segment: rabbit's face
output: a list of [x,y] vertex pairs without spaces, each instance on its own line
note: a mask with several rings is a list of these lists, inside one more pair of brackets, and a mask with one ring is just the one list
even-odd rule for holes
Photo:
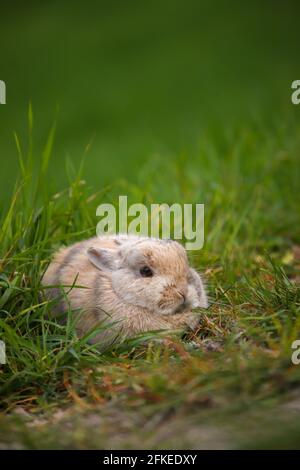
[[141,238],[123,242],[119,240],[116,249],[89,248],[88,253],[89,260],[99,269],[109,274],[115,294],[125,302],[129,304],[146,308],[156,314],[167,315],[178,313],[198,307],[207,308],[207,300],[204,287],[200,276],[196,271],[189,267],[185,249],[178,243],[173,241]]

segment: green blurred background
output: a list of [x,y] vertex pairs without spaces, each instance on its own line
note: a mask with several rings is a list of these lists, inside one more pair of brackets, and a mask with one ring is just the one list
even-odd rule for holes
[[267,133],[272,131],[272,125],[288,126],[300,120],[300,108],[291,104],[291,82],[300,77],[299,30],[299,8],[296,1],[281,2],[268,0],[247,2],[218,0],[155,0],[144,2],[132,0],[96,1],[88,0],[84,2],[67,2],[57,1],[39,2],[31,1],[0,4],[0,78],[7,83],[7,105],[0,105],[0,155],[1,161],[0,184],[0,201],[6,201],[16,178],[18,158],[13,136],[15,130],[26,148],[28,103],[32,103],[34,115],[34,153],[38,159],[52,123],[57,119],[57,132],[50,172],[59,187],[65,183],[64,161],[68,154],[77,165],[88,147],[85,166],[85,178],[97,189],[121,177],[135,182],[144,163],[155,156],[167,160],[183,152],[191,158],[199,152],[202,137],[209,131],[214,137],[233,130],[237,133],[248,126],[258,126]]

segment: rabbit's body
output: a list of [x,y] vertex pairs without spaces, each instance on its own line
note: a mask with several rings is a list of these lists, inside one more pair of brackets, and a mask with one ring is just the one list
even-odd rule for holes
[[[118,337],[124,339],[146,331],[166,329],[181,329],[185,327],[195,328],[198,322],[197,316],[191,312],[191,308],[200,307],[207,308],[207,300],[203,284],[199,275],[189,267],[185,250],[179,243],[171,241],[122,235],[97,237],[77,243],[56,253],[43,278],[43,285],[48,286],[62,285],[66,294],[55,308],[62,313],[68,310],[68,304],[79,316],[75,324],[80,337],[100,322],[105,321],[113,325],[99,334],[92,340],[96,342]],[[47,291],[49,298],[61,296],[61,289],[48,287]]]

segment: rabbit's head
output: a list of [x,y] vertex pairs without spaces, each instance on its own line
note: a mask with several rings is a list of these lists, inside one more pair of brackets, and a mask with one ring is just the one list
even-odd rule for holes
[[116,248],[98,248],[90,247],[87,251],[87,255],[92,264],[98,268],[101,272],[110,277],[114,293],[125,303],[145,308],[155,314],[166,315],[183,312],[197,307],[208,308],[207,299],[204,286],[200,275],[189,266],[185,249],[175,241],[150,238],[128,237],[117,237],[115,240]]

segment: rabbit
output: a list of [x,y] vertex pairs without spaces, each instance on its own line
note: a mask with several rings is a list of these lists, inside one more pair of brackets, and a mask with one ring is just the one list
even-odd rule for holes
[[[175,241],[122,234],[96,237],[75,244],[57,252],[45,273],[42,281],[49,299],[60,297],[54,313],[62,313],[68,310],[68,305],[77,312],[76,325],[78,337],[82,336],[102,321],[110,326],[98,333],[90,342],[97,343],[110,343],[124,340],[144,332],[156,330],[181,330],[187,328],[195,329],[200,317],[190,311],[195,308],[208,308],[208,301],[204,285],[200,275],[189,266],[186,252],[183,246]],[[62,296],[59,288],[50,286],[62,285],[66,295]]]

